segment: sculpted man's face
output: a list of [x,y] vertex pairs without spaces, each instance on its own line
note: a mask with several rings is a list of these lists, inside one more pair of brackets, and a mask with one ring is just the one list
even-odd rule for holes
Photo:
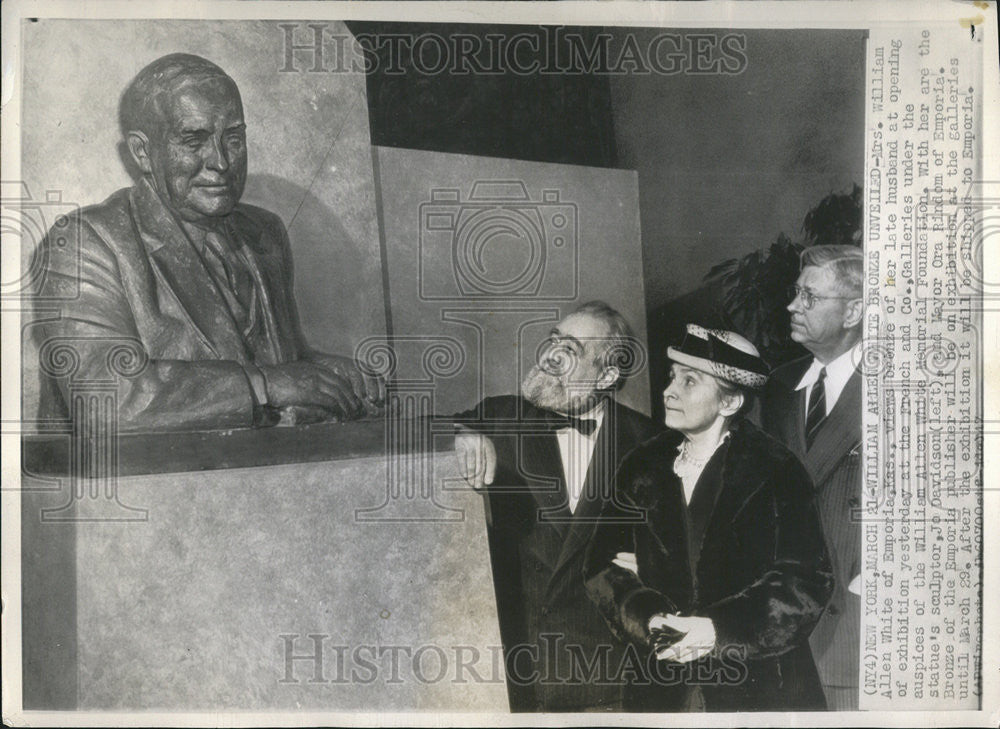
[[245,126],[241,101],[237,90],[233,84],[221,79],[199,84],[189,83],[180,88],[162,104],[163,118],[158,134],[148,141],[148,167],[155,187],[168,206],[185,220],[197,221],[229,214],[240,199],[245,185],[247,162]]
[[604,322],[588,314],[576,313],[565,318],[552,331],[541,351],[536,365],[529,371],[522,384],[522,393],[528,401],[539,407],[562,413],[578,413],[593,407],[595,391],[609,386],[615,380],[615,375],[609,375],[601,363],[601,356],[608,346],[608,328]]

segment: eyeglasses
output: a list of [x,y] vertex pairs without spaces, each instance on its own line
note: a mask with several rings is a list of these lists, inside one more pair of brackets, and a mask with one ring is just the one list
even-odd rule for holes
[[790,300],[799,299],[806,310],[811,310],[817,301],[822,300],[849,300],[861,297],[835,296],[825,296],[817,295],[808,290],[797,285],[793,284],[788,287],[787,291],[787,295]]

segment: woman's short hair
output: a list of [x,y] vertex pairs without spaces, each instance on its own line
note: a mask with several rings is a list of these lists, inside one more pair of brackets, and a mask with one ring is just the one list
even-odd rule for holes
[[748,387],[741,386],[718,377],[712,376],[716,382],[722,398],[730,398],[739,395],[743,395],[743,403],[737,411],[731,418],[731,420],[739,419],[747,416],[756,406],[758,395],[757,391]]

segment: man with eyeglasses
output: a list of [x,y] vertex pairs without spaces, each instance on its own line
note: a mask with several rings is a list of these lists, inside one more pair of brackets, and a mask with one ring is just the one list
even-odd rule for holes
[[861,441],[862,385],[860,372],[863,306],[863,252],[851,245],[823,245],[806,248],[801,257],[801,272],[795,285],[790,288],[791,339],[803,345],[811,354],[775,369],[762,398],[762,426],[799,456],[812,477],[817,493],[816,497],[836,581],[834,594],[809,640],[830,710],[858,709],[860,622],[861,531],[858,511],[861,505]]

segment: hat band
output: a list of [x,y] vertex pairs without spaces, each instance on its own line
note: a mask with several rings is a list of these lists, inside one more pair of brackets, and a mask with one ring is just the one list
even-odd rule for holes
[[687,333],[676,351],[696,358],[708,360],[715,363],[748,371],[765,377],[769,374],[766,365],[760,358],[735,348],[714,336],[710,336],[706,339],[693,334]]

